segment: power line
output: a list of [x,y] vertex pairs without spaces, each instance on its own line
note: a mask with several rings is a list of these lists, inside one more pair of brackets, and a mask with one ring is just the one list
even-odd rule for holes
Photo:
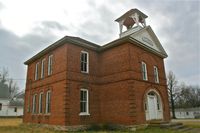
[[15,80],[27,80],[25,79],[14,79],[10,78],[9,80],[12,80],[10,79]]
[[[17,79],[10,78],[6,78],[6,80],[27,80],[25,79],[21,79],[19,78],[20,79],[15,78]],[[2,79],[1,77],[0,79]]]

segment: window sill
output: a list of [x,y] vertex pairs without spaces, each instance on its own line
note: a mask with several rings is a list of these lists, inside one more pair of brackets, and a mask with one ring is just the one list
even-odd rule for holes
[[81,71],[81,73],[85,74],[89,74],[89,72]]
[[46,113],[43,115],[51,115],[51,113]]
[[83,112],[79,113],[79,116],[89,116],[90,114],[86,112]]

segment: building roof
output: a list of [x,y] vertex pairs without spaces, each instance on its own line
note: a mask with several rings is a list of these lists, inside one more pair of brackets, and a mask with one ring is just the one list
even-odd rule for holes
[[13,99],[15,100],[11,100],[9,104],[11,106],[24,106],[24,100],[18,99]]
[[25,62],[23,63],[27,65],[28,64],[32,62],[40,57],[45,54],[66,43],[68,43],[78,45],[89,48],[90,49],[96,49],[100,48],[100,46],[96,44],[86,40],[79,37],[70,36],[66,36],[62,38],[46,48],[40,52],[38,53],[34,56]]
[[144,18],[145,18],[149,17],[136,8],[135,8],[133,9],[132,9],[128,11],[124,14],[115,20],[116,21],[118,22],[124,19],[125,18],[126,18],[135,13],[137,13]]
[[7,85],[0,83],[0,98],[4,99],[8,99],[10,96],[9,90]]
[[84,47],[97,51],[103,51],[110,48],[114,47],[121,44],[125,42],[129,42],[134,44],[138,44],[138,46],[143,48],[149,51],[154,53],[163,58],[166,58],[167,56],[167,55],[155,34],[149,25],[134,33],[134,34],[143,30],[149,30],[154,37],[157,42],[158,42],[160,46],[161,52],[155,50],[150,47],[149,47],[135,39],[131,36],[133,34],[120,38],[119,38],[102,46],[96,44],[81,38],[80,37],[66,36],[57,41],[40,52],[25,62],[23,63],[27,65],[32,62],[39,58],[45,54],[49,52],[62,45],[67,43],[76,45]]

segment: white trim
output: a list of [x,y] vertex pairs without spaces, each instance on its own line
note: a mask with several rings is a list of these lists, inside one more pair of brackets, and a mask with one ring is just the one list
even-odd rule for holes
[[32,101],[33,99],[32,104],[32,114],[36,114],[36,100],[37,94],[35,94],[34,93],[33,97]]
[[82,116],[91,115],[89,113],[82,112],[78,114],[80,115],[78,116]]
[[[142,62],[142,79],[147,81],[148,79],[148,77],[147,74],[148,76],[147,71],[146,63],[144,62]],[[144,75],[143,74],[145,74],[145,78]],[[144,70],[143,68],[144,66]]]
[[[82,73],[89,73],[89,53],[85,51],[81,51],[80,63],[82,63],[81,56],[82,58],[82,53],[87,55],[87,62],[83,62],[86,63],[86,68],[87,66],[86,71],[83,71],[81,70]],[[81,65],[80,64],[80,66],[81,66]]]
[[41,78],[44,78],[45,74],[45,58],[44,58],[41,63]]
[[49,55],[48,60],[48,75],[52,75],[53,67],[52,69],[53,65],[53,55]]
[[159,79],[158,70],[157,66],[154,66],[154,79],[155,83],[159,83]]
[[[45,112],[46,114],[50,114],[51,110],[51,91],[50,90],[46,92],[46,101],[45,106],[46,104],[45,108]],[[50,104],[50,108],[49,108],[47,109],[48,105],[49,104]],[[48,96],[50,96],[49,100],[48,101]],[[49,113],[48,110],[49,109]]]
[[[149,108],[148,97],[151,97],[151,95],[147,95],[151,92],[154,92],[155,93],[156,101],[155,100],[156,103],[155,108],[156,106],[156,111],[158,111],[154,113],[156,113],[156,119],[163,119],[163,102],[161,97],[159,93],[154,89],[150,89],[150,91],[149,89],[147,93],[146,91],[145,97],[147,100],[147,110],[145,112],[146,120],[151,120],[150,117],[151,119],[149,112]],[[157,99],[159,102],[159,110],[157,107]],[[145,100],[144,103],[145,105]]]
[[38,80],[39,78],[39,74],[38,76],[39,70],[39,62],[37,62],[35,66],[35,80]]
[[[42,91],[39,95],[39,103],[38,106],[39,104],[38,112],[39,114],[43,113],[43,93]],[[42,111],[41,109],[42,106]],[[40,112],[40,110],[41,110],[41,111]]]
[[[86,112],[80,112],[79,115],[82,116],[82,115],[91,115],[89,114],[89,92],[88,89],[84,89],[82,88],[80,89],[80,94],[81,94],[81,91],[86,91],[87,97],[86,97],[87,99],[86,99]],[[81,99],[80,99],[80,104],[81,104]],[[81,107],[80,110],[81,110]],[[81,98],[81,97],[80,98]]]

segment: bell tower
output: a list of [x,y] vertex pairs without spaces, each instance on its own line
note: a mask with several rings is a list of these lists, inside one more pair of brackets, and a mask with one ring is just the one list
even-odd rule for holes
[[[115,21],[119,23],[119,25],[120,35],[119,33],[120,38],[131,34],[143,28],[144,27],[146,27],[146,20],[145,20],[148,16],[143,13],[137,9],[135,8],[136,9],[132,9],[127,12],[117,19]],[[126,27],[126,29],[123,28]]]

